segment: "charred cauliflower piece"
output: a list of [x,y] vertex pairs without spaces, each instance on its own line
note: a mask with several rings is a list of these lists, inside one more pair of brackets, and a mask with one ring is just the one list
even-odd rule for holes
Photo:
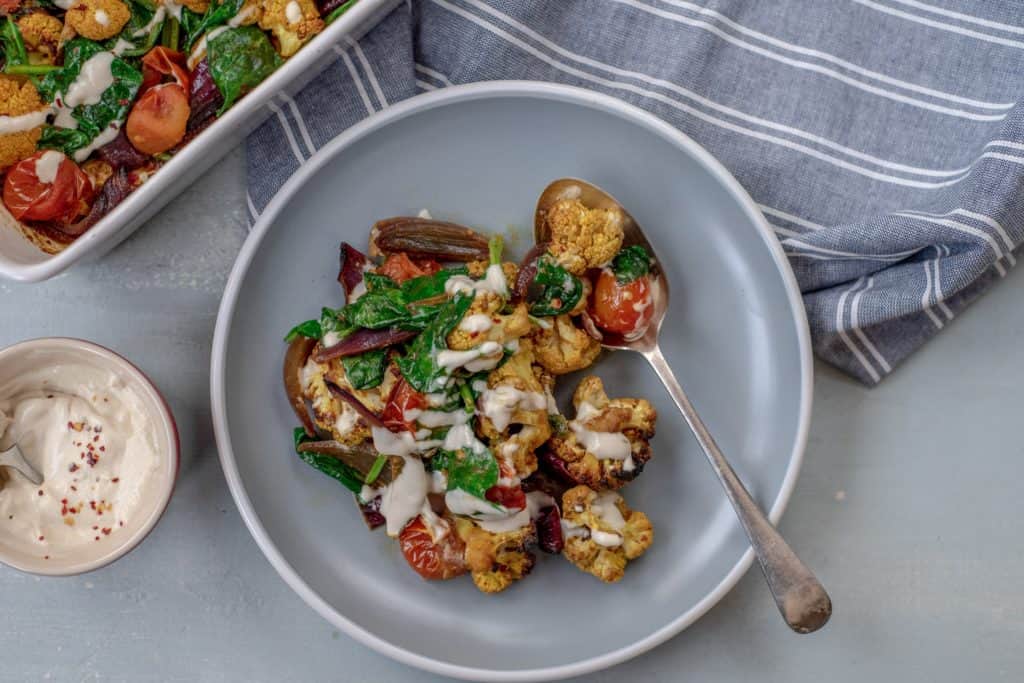
[[[16,117],[42,110],[44,106],[34,86],[28,82],[20,83],[9,77],[0,75],[0,116]],[[0,135],[0,172],[34,153],[42,130],[41,124],[28,130]]]
[[531,335],[534,343],[536,360],[544,369],[555,375],[559,375],[581,370],[588,367],[595,361],[601,350],[600,343],[591,337],[582,329],[576,326],[571,317],[567,315],[546,319],[552,324],[548,330],[538,326]]
[[519,478],[525,478],[537,469],[536,449],[545,443],[551,435],[547,406],[547,393],[533,370],[534,359],[532,345],[527,341],[522,344],[517,352],[504,364],[489,374],[487,391],[482,395],[479,403],[480,431],[495,445],[495,452],[501,461],[509,462]]
[[530,573],[535,563],[535,556],[528,550],[528,546],[535,542],[536,536],[532,523],[514,531],[493,532],[483,529],[474,521],[467,518],[458,518],[456,522],[456,532],[466,546],[465,559],[473,580],[479,590],[486,593],[496,593],[504,590]]
[[119,0],[79,0],[67,10],[64,22],[79,34],[91,40],[97,41],[109,39],[119,34],[131,17],[131,11],[127,5]]
[[631,510],[620,495],[609,491],[598,493],[585,486],[576,486],[563,494],[562,515],[564,546],[563,555],[580,569],[607,583],[619,581],[623,577],[627,563],[641,556],[651,545],[654,533],[650,520],[643,512]]
[[41,55],[45,58],[46,63],[53,64],[58,51],[63,26],[60,20],[44,12],[34,12],[21,17],[18,21],[18,27],[22,35],[26,48]]
[[548,209],[545,219],[549,228],[551,241],[549,250],[559,264],[575,275],[581,275],[589,268],[599,267],[609,262],[621,248],[623,240],[623,217],[620,211],[613,209],[590,209],[577,199],[565,199],[554,204]]
[[319,428],[341,443],[348,445],[356,445],[372,438],[371,426],[349,404],[335,397],[327,387],[326,381],[329,380],[354,395],[373,412],[380,413],[383,409],[382,391],[386,389],[388,384],[393,384],[393,378],[390,383],[387,378],[398,370],[389,369],[385,381],[379,388],[368,390],[353,390],[339,358],[326,363],[317,363],[311,356],[302,370],[301,378],[304,396],[311,402],[315,421]]
[[209,9],[210,4],[210,0],[182,0],[181,5],[182,5],[191,11],[196,13],[203,14]]
[[313,0],[263,0],[263,12],[259,22],[260,28],[271,31],[276,39],[280,56],[287,58],[296,53],[302,45],[324,28],[324,23]]
[[599,377],[589,376],[581,381],[574,393],[573,402],[576,409],[576,418],[568,423],[568,430],[553,437],[548,443],[552,453],[564,462],[567,470],[574,480],[597,490],[618,489],[638,476],[651,456],[649,440],[654,434],[657,415],[652,405],[644,399],[628,398],[609,399]]
[[530,332],[531,326],[525,304],[520,304],[514,307],[511,313],[505,314],[499,313],[506,302],[496,293],[482,291],[478,293],[460,323],[447,337],[448,348],[454,350],[466,350],[473,348],[486,341],[494,341],[504,345]]

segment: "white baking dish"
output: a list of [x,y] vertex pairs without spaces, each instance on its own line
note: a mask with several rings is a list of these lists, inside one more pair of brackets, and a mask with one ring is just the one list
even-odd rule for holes
[[266,104],[279,91],[297,92],[337,56],[331,48],[348,37],[358,39],[404,0],[360,0],[352,8],[286,62],[274,73],[187,145],[145,183],[88,231],[58,254],[48,255],[28,241],[4,207],[0,203],[0,278],[26,282],[38,282],[55,276],[81,260],[101,256],[126,238],[174,197],[184,190],[272,113]]

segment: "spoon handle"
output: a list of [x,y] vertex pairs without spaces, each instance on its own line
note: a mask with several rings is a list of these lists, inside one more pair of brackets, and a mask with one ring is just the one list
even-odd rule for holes
[[831,601],[824,588],[806,565],[801,561],[759,508],[722,453],[686,395],[657,345],[643,354],[663,383],[679,408],[721,482],[749,538],[779,610],[787,624],[797,633],[809,633],[817,630],[826,624],[832,612]]

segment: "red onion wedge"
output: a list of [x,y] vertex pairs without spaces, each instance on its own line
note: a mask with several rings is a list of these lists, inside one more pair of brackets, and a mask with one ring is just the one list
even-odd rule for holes
[[309,413],[302,390],[301,377],[301,372],[312,350],[316,344],[316,340],[299,335],[289,345],[285,355],[283,367],[283,379],[287,396],[290,404],[308,436],[315,437],[317,433],[315,425]]
[[67,235],[78,236],[84,233],[106,215],[132,192],[133,188],[125,166],[120,166],[103,186],[98,196],[93,203],[88,214],[79,222],[65,226],[58,226],[59,230]]
[[368,257],[347,242],[341,242],[340,249],[340,266],[338,280],[345,292],[347,301],[352,291],[363,279],[364,268],[368,262]]
[[[312,441],[301,443],[300,451],[324,455],[337,459],[356,470],[365,478],[371,471],[379,455],[370,442],[353,446],[347,445],[334,440]],[[400,472],[404,463],[399,456],[389,456],[388,461],[378,475],[372,485],[376,486],[390,483]]]
[[543,449],[538,452],[538,459],[540,464],[545,470],[566,483],[572,485],[580,484],[569,471],[565,462],[551,451],[547,449]]
[[358,355],[364,352],[388,347],[403,342],[416,336],[416,332],[394,328],[379,330],[361,329],[346,337],[333,346],[320,348],[314,356],[315,360],[320,363],[343,357]]
[[564,541],[562,533],[560,514],[557,506],[552,506],[541,509],[538,517],[535,521],[539,548],[546,553],[555,554],[560,554],[564,547]]
[[518,271],[512,294],[514,301],[522,301],[526,296],[529,285],[534,281],[537,271],[536,261],[548,250],[548,243],[541,243],[535,245],[529,250],[521,262]]
[[488,240],[472,229],[457,224],[416,217],[395,217],[378,221],[375,225],[376,235],[373,243],[383,253],[404,253],[413,258],[431,258],[443,261],[454,261],[465,262],[489,259]]
[[349,404],[362,417],[373,427],[385,428],[385,426],[379,417],[368,408],[351,393],[328,379],[326,383],[328,389],[335,397]]
[[377,496],[368,503],[362,504],[357,501],[365,523],[371,531],[386,524],[386,520],[380,511],[381,497]]

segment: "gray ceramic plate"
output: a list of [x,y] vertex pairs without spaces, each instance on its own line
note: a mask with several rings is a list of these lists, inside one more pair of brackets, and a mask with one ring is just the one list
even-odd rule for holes
[[547,182],[562,175],[586,178],[612,192],[645,228],[672,283],[673,301],[663,334],[663,349],[717,439],[755,496],[778,521],[794,484],[806,438],[811,400],[810,345],[797,287],[781,250],[749,196],[707,152],[662,121],[613,99],[572,88],[534,83],[502,82],[450,88],[400,103],[351,129],[323,148],[290,180],[260,218],[232,271],[217,321],[211,376],[216,436],[228,483],[250,531],[280,575],[320,614],[359,641],[401,661],[446,675],[491,680],[533,680],[582,674],[634,657],[679,632],[721,599],[751,564],[752,553],[719,485],[668,396],[641,358],[623,353],[603,356],[594,368],[615,395],[649,397],[660,413],[653,457],[642,477],[624,491],[629,503],[650,515],[656,530],[653,548],[614,586],[604,585],[557,557],[542,556],[530,577],[499,596],[481,595],[468,580],[426,583],[407,567],[394,543],[380,533],[367,533],[348,492],[292,456],[291,433],[296,423],[281,390],[282,335],[297,321],[316,316],[321,305],[340,305],[336,247],[342,238],[362,245],[374,219],[429,209],[435,217],[507,233],[520,252],[529,245],[534,201]]

